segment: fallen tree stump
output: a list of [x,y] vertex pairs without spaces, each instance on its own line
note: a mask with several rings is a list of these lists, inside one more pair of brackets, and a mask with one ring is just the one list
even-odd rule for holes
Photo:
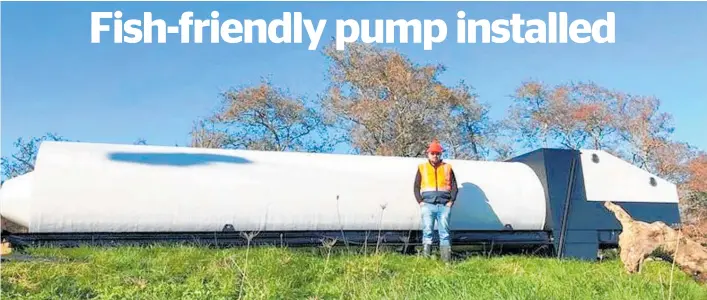
[[682,227],[683,232],[691,239],[705,247],[707,247],[707,219],[700,222],[696,222],[692,224],[687,224]]
[[605,202],[604,206],[613,213],[622,226],[622,232],[619,236],[619,246],[620,258],[627,272],[632,273],[638,272],[645,259],[657,251],[663,252],[672,258],[673,262],[683,271],[694,277],[698,282],[707,283],[707,248],[688,238],[680,231],[671,228],[662,222],[648,223],[634,220],[628,213],[619,206],[610,202]]

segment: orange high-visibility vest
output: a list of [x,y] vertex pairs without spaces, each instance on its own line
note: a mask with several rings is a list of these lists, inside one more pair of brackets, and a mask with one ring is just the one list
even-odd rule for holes
[[450,192],[452,188],[451,185],[451,173],[452,169],[450,165],[443,162],[435,168],[431,163],[427,162],[420,164],[418,168],[421,176],[420,189],[420,193],[431,192]]

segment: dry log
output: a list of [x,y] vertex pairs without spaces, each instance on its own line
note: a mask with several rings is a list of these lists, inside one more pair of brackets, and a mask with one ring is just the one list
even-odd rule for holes
[[0,256],[4,256],[9,255],[12,251],[11,244],[10,246],[9,242],[3,240],[0,244]]
[[632,273],[638,272],[646,258],[659,251],[667,254],[680,269],[694,277],[699,282],[707,283],[707,249],[689,238],[679,230],[672,229],[663,222],[648,223],[634,220],[628,213],[619,206],[610,202],[605,202],[604,206],[613,213],[621,224],[623,229],[618,241],[621,260],[627,272]]
[[707,247],[707,219],[701,221],[683,225],[682,230],[687,236],[703,246]]

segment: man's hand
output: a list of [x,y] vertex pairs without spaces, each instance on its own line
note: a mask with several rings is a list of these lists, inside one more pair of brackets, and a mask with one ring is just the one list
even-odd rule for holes
[[419,206],[422,207],[424,204],[424,202],[419,202]]
[[451,208],[453,204],[453,202],[449,201],[451,202],[447,202],[446,206]]

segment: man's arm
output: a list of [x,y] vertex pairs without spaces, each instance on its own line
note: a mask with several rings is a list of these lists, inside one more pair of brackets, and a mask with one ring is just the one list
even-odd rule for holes
[[418,203],[418,204],[422,202],[422,197],[420,193],[421,179],[421,175],[419,170],[418,168],[416,175],[414,183],[414,189],[413,187],[415,197]]
[[458,187],[456,178],[453,170],[452,169],[450,173],[451,181],[451,201],[453,205],[456,200],[458,192]]

